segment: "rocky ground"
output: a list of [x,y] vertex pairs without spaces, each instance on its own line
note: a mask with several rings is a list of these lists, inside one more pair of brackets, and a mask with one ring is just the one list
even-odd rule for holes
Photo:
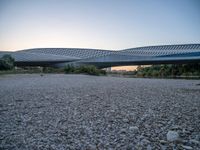
[[103,77],[80,75],[51,74],[41,76],[37,73],[32,75],[12,75],[0,76],[0,149],[25,149],[29,150],[46,149],[54,150],[77,149],[87,150],[102,149],[145,149],[149,150],[160,149],[164,150],[173,149],[200,149],[200,80],[184,80],[162,79],[149,79],[127,78]]

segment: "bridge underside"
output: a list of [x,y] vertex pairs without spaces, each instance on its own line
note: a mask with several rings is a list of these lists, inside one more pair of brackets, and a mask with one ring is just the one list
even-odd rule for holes
[[63,67],[69,65],[77,66],[86,65],[92,65],[97,67],[98,68],[105,68],[117,66],[125,66],[142,65],[146,65],[163,64],[182,64],[195,63],[199,63],[200,61],[200,59],[198,58],[185,58],[181,59],[153,59],[137,60],[117,61],[113,61],[95,62],[89,62],[91,61],[83,62],[79,62],[61,63],[57,63],[51,66],[58,67]]
[[12,52],[6,52],[0,51],[0,57],[6,54],[10,54],[15,60],[15,66],[34,66],[57,67],[63,67],[67,65],[72,65],[76,66],[83,65],[93,65],[99,68],[103,68],[115,66],[141,65],[162,64],[177,64],[196,63],[200,63],[200,44],[186,44],[182,45],[171,45],[155,46],[141,47],[116,51],[105,50],[89,49],[62,48],[44,48],[23,50]]

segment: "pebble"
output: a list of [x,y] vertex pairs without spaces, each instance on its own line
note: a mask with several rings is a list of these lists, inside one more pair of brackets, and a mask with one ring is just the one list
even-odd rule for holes
[[190,149],[199,150],[199,112],[198,114],[200,91],[200,86],[194,87],[196,80],[179,80],[124,78],[112,77],[101,77],[82,75],[47,74],[43,77],[33,74],[26,75],[18,75],[0,76],[0,111],[1,115],[0,120],[0,141],[1,139],[0,149],[64,149],[135,149],[145,149],[149,150],[160,149],[164,150],[173,149]]
[[179,135],[178,132],[174,131],[168,131],[167,136],[167,140],[171,142],[177,141],[179,139]]
[[162,144],[167,144],[168,142],[164,140],[163,140],[158,141]]
[[139,128],[136,126],[132,126],[128,128],[130,129],[129,130],[133,133],[139,133]]
[[200,143],[200,142],[194,139],[190,139],[189,142],[194,144],[199,145]]
[[125,119],[124,117],[123,122],[128,123],[129,121],[126,117]]
[[172,130],[180,130],[181,128],[181,126],[175,125],[176,126],[172,126],[171,129]]
[[192,150],[194,149],[190,146],[182,145],[182,149],[183,148],[187,150]]
[[147,150],[152,150],[152,149],[151,145],[148,145],[147,148]]
[[141,145],[146,145],[150,143],[150,141],[146,139],[142,139],[141,143],[143,144]]
[[126,133],[126,129],[121,129],[120,132],[121,134],[125,134]]

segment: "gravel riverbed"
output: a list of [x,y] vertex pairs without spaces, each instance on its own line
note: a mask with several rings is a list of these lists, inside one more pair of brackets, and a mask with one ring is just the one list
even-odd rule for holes
[[51,74],[45,74],[43,77],[38,74],[23,74],[21,75],[8,75],[0,76],[0,149],[39,150],[56,150],[75,149],[79,150],[122,149],[145,149],[149,150],[160,149],[164,150],[173,149],[200,149],[200,80],[151,79],[125,78],[79,75]]

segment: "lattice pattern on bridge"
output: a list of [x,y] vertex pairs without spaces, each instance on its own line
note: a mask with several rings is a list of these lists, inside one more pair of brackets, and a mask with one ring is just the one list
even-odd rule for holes
[[182,54],[196,52],[200,52],[200,44],[186,44],[184,45],[172,45],[156,46],[151,46],[145,47],[133,48],[120,51],[119,50],[119,54],[124,55],[141,56],[160,56],[165,55]]
[[24,51],[34,53],[51,54],[62,56],[68,56],[75,57],[83,59],[87,58],[96,57],[104,56],[109,54],[113,52],[108,50],[91,49],[86,49],[70,48],[37,48],[39,49],[35,49],[23,50]]
[[66,61],[78,60],[80,58],[66,56],[58,55],[47,54],[39,53],[34,53],[28,52],[21,51],[17,52],[2,52],[0,53],[0,57],[1,57],[6,54],[8,54],[12,56],[15,60],[15,61],[20,62],[27,62],[25,61],[29,62],[34,61],[34,62],[39,61]]

